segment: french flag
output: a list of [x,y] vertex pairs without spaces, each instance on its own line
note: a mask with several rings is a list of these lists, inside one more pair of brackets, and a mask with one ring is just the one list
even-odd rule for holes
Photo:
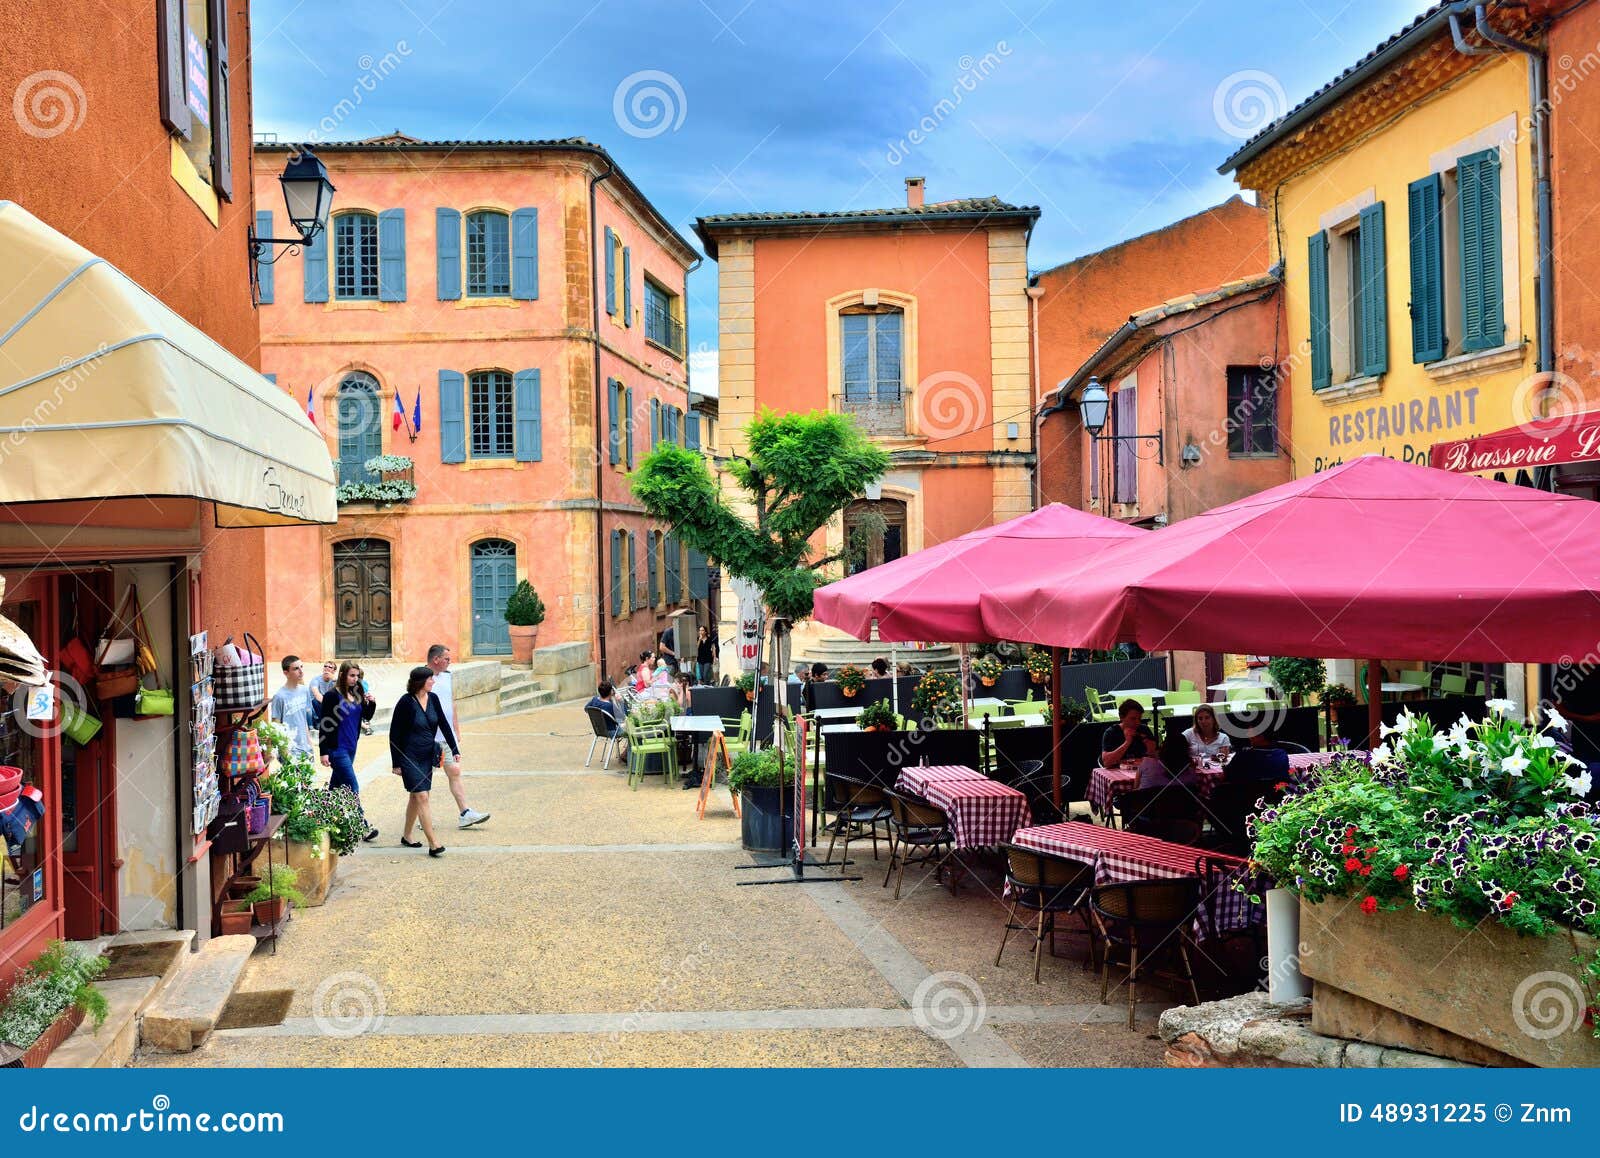
[[314,399],[313,392],[314,388],[308,387],[308,392],[306,404],[306,414],[312,425],[320,430],[320,426],[317,420],[314,408]]
[[392,415],[392,430],[396,432],[400,430],[405,418],[405,412],[401,398],[397,390],[394,397],[394,411]]

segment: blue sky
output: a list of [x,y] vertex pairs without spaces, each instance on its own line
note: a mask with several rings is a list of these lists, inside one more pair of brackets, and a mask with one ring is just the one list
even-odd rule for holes
[[[1263,117],[1299,101],[1428,6],[1423,0],[1139,0],[1127,4],[1066,0],[495,0],[258,0],[252,5],[255,127],[287,139],[353,139],[396,130],[426,138],[586,137],[605,146],[681,233],[701,214],[762,210],[865,208],[903,203],[905,176],[926,176],[929,200],[989,194],[1044,209],[1029,252],[1032,266],[1043,269],[1225,200],[1235,190],[1214,169]],[[690,333],[699,372],[714,367],[716,271],[709,263],[690,279]],[[334,113],[355,92],[354,111]]]

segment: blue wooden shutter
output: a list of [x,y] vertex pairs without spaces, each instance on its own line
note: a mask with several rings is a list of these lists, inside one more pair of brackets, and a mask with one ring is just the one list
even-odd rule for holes
[[627,545],[627,569],[628,607],[630,612],[639,608],[636,536],[636,532],[630,531],[626,533]]
[[1308,240],[1308,265],[1309,333],[1313,390],[1320,390],[1332,385],[1329,312],[1328,239],[1325,230],[1312,235]]
[[626,388],[625,393],[625,414],[626,468],[631,471],[634,467],[634,400],[632,388]]
[[516,461],[533,462],[542,461],[541,371],[537,369],[515,371],[514,377],[514,409],[515,421],[514,453]]
[[622,542],[622,532],[618,529],[613,529],[610,534],[610,605],[611,613],[614,617],[622,615],[621,601],[622,597],[622,562],[621,558]]
[[617,313],[615,256],[614,235],[612,229],[608,225],[604,230],[604,270],[606,313],[613,316]]
[[689,598],[697,600],[704,600],[708,598],[709,592],[707,559],[703,552],[690,548],[687,553]]
[[1442,182],[1439,174],[1431,174],[1408,185],[1408,213],[1410,240],[1410,310],[1414,363],[1425,363],[1442,359],[1446,351],[1443,260],[1441,219],[1442,201]]
[[663,541],[665,581],[665,594],[668,604],[676,604],[682,601],[681,578],[681,546],[673,536],[667,535]]
[[646,560],[647,570],[647,590],[650,606],[655,607],[658,603],[660,588],[658,580],[656,550],[657,532],[647,532],[646,536],[647,544]]
[[661,432],[661,407],[658,399],[651,399],[650,422],[650,448],[652,452],[662,439]]
[[1501,254],[1500,192],[1500,161],[1498,149],[1492,148],[1458,159],[1458,181],[1463,317],[1463,348],[1468,351],[1490,349],[1504,343]]
[[691,410],[685,415],[685,448],[698,452],[701,448],[700,429],[700,414]]
[[623,322],[625,326],[631,326],[632,312],[631,286],[632,282],[631,247],[623,247],[622,253],[623,263],[622,296]]
[[277,377],[276,373],[263,373],[263,377],[264,377],[275,385],[277,384]]
[[459,371],[441,369],[438,373],[441,452],[441,462],[446,463],[463,463],[466,458],[466,427],[464,405],[465,375]]
[[304,247],[302,260],[303,280],[303,300],[308,303],[324,303],[328,301],[328,235],[332,227],[331,220],[328,227],[318,231],[313,240]]
[[522,208],[513,211],[511,218],[512,276],[512,298],[519,300],[537,300],[538,294],[538,208]]
[[[272,304],[274,300],[274,265],[256,262],[256,273],[258,289],[258,301],[262,304]],[[256,233],[258,237],[272,237],[273,215],[271,211],[257,211],[255,219]]]
[[461,299],[461,214],[454,209],[440,208],[436,210],[436,246],[437,298],[441,301],[452,301]]
[[621,435],[619,424],[620,384],[614,379],[608,379],[607,386],[609,455],[610,465],[617,465],[621,457]]
[[1362,281],[1362,350],[1357,352],[1364,375],[1379,375],[1386,372],[1388,364],[1385,228],[1384,203],[1380,201],[1360,211],[1359,268]]
[[382,210],[378,215],[379,300],[385,302],[402,302],[406,300],[405,209]]

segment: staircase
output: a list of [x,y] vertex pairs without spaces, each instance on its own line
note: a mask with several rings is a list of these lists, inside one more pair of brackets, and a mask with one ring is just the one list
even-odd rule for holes
[[107,999],[108,1017],[98,1031],[88,1019],[50,1055],[44,1068],[119,1068],[127,1065],[140,1043],[140,1021],[146,1010],[159,999],[188,962],[195,935],[191,930],[161,930],[146,932],[130,932],[99,938],[85,946],[97,953],[113,944],[176,942],[184,948],[165,975],[98,981],[93,984]]
[[528,670],[502,664],[498,715],[505,715],[529,711],[555,702],[555,692],[544,689]]

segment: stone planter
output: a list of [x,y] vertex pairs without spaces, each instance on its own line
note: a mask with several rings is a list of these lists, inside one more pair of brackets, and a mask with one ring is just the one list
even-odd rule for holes
[[512,665],[530,666],[538,635],[538,625],[508,625],[511,648],[511,661]]
[[286,863],[298,873],[297,886],[305,897],[305,907],[319,907],[325,902],[336,876],[339,858],[330,848],[328,834],[320,833],[319,842],[313,845],[278,837],[274,856],[282,863]]
[[1413,911],[1363,913],[1351,901],[1331,900],[1320,905],[1301,904],[1301,971],[1315,982],[1312,1027],[1318,1032],[1490,1065],[1519,1063],[1547,1067],[1600,1066],[1600,1044],[1585,1021],[1587,1002],[1577,959],[1592,960],[1597,940],[1575,931],[1543,938],[1521,937],[1496,923],[1484,922],[1474,930],[1461,930],[1446,918]]

